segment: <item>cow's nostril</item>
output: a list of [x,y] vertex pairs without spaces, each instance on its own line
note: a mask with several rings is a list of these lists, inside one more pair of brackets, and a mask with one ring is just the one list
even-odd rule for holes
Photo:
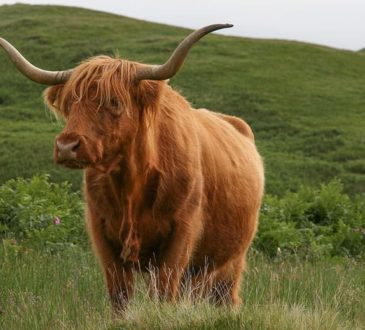
[[79,148],[80,144],[80,140],[77,140],[77,143],[75,140],[75,143],[72,147],[72,151],[74,152]]
[[80,146],[80,140],[78,139],[70,142],[62,142],[58,140],[57,140],[56,144],[58,151],[58,159],[59,161],[76,159],[76,152],[77,150]]

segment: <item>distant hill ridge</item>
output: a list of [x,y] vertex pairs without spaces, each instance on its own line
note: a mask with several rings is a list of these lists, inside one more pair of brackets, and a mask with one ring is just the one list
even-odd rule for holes
[[[210,35],[200,41],[190,53],[183,68],[170,83],[179,90],[196,106],[236,115],[246,119],[253,127],[259,149],[265,160],[268,192],[280,194],[288,189],[296,190],[300,184],[316,186],[337,176],[343,181],[348,192],[365,192],[365,58],[362,52],[353,52],[295,42],[251,39]],[[55,6],[35,6],[18,4],[0,6],[0,36],[10,41],[33,63],[46,69],[55,70],[71,68],[87,57],[99,54],[114,55],[118,50],[122,57],[146,63],[160,63],[166,60],[176,45],[191,31],[183,29],[85,9]],[[78,190],[81,179],[81,172],[73,172],[56,167],[52,159],[53,138],[63,127],[45,109],[41,96],[44,87],[31,82],[18,73],[0,50],[0,183],[17,176],[30,176],[35,173],[44,172],[50,173],[54,181],[70,180]]]

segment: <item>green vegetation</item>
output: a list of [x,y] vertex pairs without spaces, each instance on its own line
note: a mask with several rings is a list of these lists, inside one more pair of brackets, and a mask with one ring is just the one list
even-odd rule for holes
[[365,201],[364,196],[358,196],[352,200],[342,192],[342,185],[337,181],[333,181],[326,185],[322,185],[321,189],[316,190],[302,187],[298,193],[288,193],[281,198],[274,196],[266,195],[261,211],[259,231],[254,245],[256,249],[270,256],[278,254],[290,254],[294,253],[299,256],[307,258],[315,257],[336,256],[360,257],[365,256]]
[[256,329],[295,330],[320,329],[357,330],[364,329],[365,321],[364,311],[365,303],[364,263],[348,259],[336,262],[324,260],[314,262],[283,259],[268,260],[259,254],[250,256],[250,268],[244,280],[242,294],[244,305],[239,310],[229,310],[222,308],[216,308],[202,301],[192,305],[187,295],[177,304],[164,304],[151,300],[147,295],[146,286],[142,280],[138,281],[135,296],[123,318],[113,318],[99,268],[91,254],[82,250],[74,249],[50,256],[33,251],[14,259],[3,254],[0,247],[0,328],[9,330],[28,329],[182,329]]
[[[9,329],[293,329],[365,329],[365,264],[365,197],[358,193],[365,193],[365,90],[365,53],[344,51],[295,42],[260,40],[209,35],[193,48],[182,71],[170,82],[196,106],[236,115],[246,119],[254,129],[257,145],[266,163],[267,193],[262,209],[259,232],[250,255],[249,269],[243,283],[243,306],[236,310],[217,308],[202,300],[193,305],[186,294],[177,304],[165,304],[149,299],[144,281],[138,278],[135,296],[122,319],[112,315],[99,268],[91,253],[84,229],[82,200],[78,191],[81,183],[81,172],[62,169],[53,164],[53,140],[63,127],[45,108],[41,97],[44,87],[29,81],[16,71],[0,49],[0,329]],[[160,63],[165,61],[177,44],[189,31],[181,29],[83,9],[49,6],[20,5],[0,6],[0,36],[9,40],[34,64],[50,70],[66,69],[93,55],[120,53],[122,57],[146,63]]]
[[[269,257],[294,255],[298,257],[316,259],[331,256],[346,256],[358,259],[365,256],[365,199],[360,197],[351,200],[347,195],[343,193],[341,184],[337,181],[333,181],[317,190],[301,188],[298,193],[288,193],[280,198],[270,195],[266,196],[262,207],[259,230],[254,243],[255,250]],[[70,247],[84,247],[88,244],[84,229],[83,212],[83,204],[80,195],[70,191],[70,187],[67,183],[59,184],[50,183],[48,176],[36,176],[29,180],[20,179],[8,181],[0,187],[0,236],[6,253],[18,255],[30,248],[35,249],[40,249],[48,253],[54,253]]]
[[[211,35],[199,42],[191,52],[182,71],[170,83],[179,90],[197,107],[203,107],[240,116],[246,119],[252,126],[256,135],[257,143],[266,163],[267,191],[273,194],[282,194],[289,189],[295,192],[301,184],[318,187],[318,183],[325,183],[338,176],[344,184],[346,191],[352,194],[365,191],[365,142],[364,138],[365,114],[365,58],[364,53],[344,51],[294,42],[259,40]],[[0,6],[0,35],[13,43],[33,64],[53,70],[72,68],[85,58],[98,54],[114,54],[119,50],[122,57],[147,63],[160,63],[165,61],[177,44],[189,31],[182,29],[139,21],[114,15],[81,9],[49,6]],[[29,177],[37,173],[49,173],[53,181],[61,182],[68,179],[77,190],[81,181],[81,173],[55,167],[52,159],[53,137],[61,130],[62,124],[56,122],[44,107],[41,97],[43,87],[27,80],[10,63],[0,50],[0,183],[18,176]]]
[[243,306],[236,310],[214,307],[204,300],[193,303],[190,299],[189,290],[181,298],[177,304],[162,303],[148,298],[146,284],[139,275],[135,295],[123,317],[113,318],[102,280],[101,272],[91,254],[83,228],[81,199],[77,193],[71,192],[68,184],[51,184],[46,176],[37,176],[29,180],[20,179],[11,180],[0,187],[0,265],[0,328],[9,329],[185,329],[193,327],[199,329],[363,329],[365,301],[364,261],[365,241],[365,204],[363,199],[350,200],[342,191],[339,183],[334,181],[318,190],[301,188],[298,193],[288,193],[281,198],[268,195],[263,205],[260,228],[249,257],[250,265],[242,290]]
[[59,185],[50,183],[47,176],[36,176],[27,181],[23,179],[11,180],[0,187],[0,237],[3,241],[6,252],[18,254],[29,246],[51,252],[78,245],[85,246],[87,241],[84,222],[84,213],[83,202],[78,194],[70,192],[69,184],[65,183]]

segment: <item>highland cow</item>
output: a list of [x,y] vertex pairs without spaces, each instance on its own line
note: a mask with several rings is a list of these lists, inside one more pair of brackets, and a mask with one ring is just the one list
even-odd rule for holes
[[[70,168],[84,170],[84,189],[87,208],[87,225],[93,246],[102,267],[112,304],[118,310],[123,310],[133,290],[134,270],[145,271],[154,268],[158,277],[154,288],[159,296],[174,301],[182,283],[183,273],[190,273],[196,286],[204,282],[204,293],[218,303],[239,304],[239,287],[248,249],[255,235],[264,186],[263,163],[255,147],[254,136],[248,124],[241,119],[201,109],[194,109],[183,96],[170,87],[167,80],[177,73],[192,45],[209,32],[231,26],[217,24],[195,31],[182,42],[164,65],[152,66],[105,56],[93,57],[72,70],[56,72],[43,70],[32,65],[7,41],[0,39],[0,44],[20,71],[33,81],[51,86],[45,92],[45,101],[54,112],[65,119],[65,128],[55,139],[54,156],[56,162]],[[203,274],[209,274],[209,281],[203,280]]]

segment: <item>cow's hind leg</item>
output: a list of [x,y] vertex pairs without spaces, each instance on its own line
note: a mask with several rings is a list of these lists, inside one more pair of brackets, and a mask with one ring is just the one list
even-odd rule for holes
[[246,267],[246,256],[253,239],[256,231],[259,208],[257,208],[252,214],[252,216],[245,216],[246,221],[242,229],[243,236],[239,238],[242,242],[242,245],[235,250],[238,253],[226,262],[226,263],[216,270],[213,284],[211,292],[212,301],[218,304],[235,305],[239,305],[241,302],[239,295],[241,281],[243,273]]
[[239,295],[241,280],[244,269],[245,264],[245,260],[244,256],[240,256],[240,257],[228,263],[220,269],[216,270],[209,296],[210,300],[215,304],[220,305],[239,305],[241,302]]
[[180,296],[188,297],[191,301],[195,302],[208,296],[212,287],[213,281],[214,272],[212,268],[207,265],[203,267],[191,267],[186,270],[183,276],[180,286]]

